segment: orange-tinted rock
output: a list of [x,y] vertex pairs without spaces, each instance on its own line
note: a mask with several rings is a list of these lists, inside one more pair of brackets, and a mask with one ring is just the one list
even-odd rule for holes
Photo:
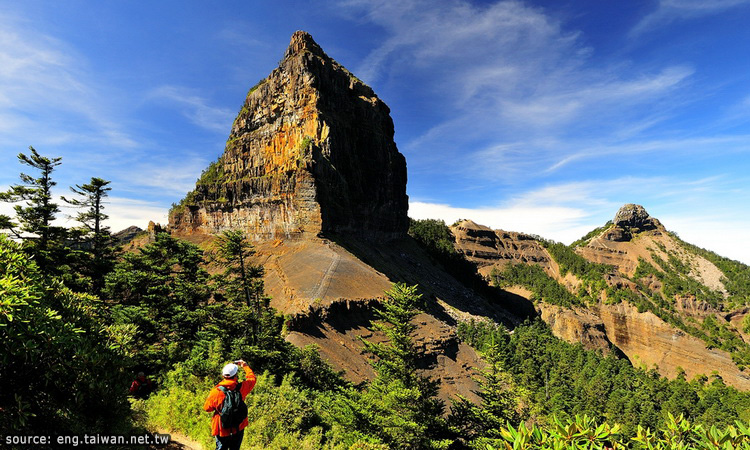
[[287,317],[286,339],[296,345],[318,344],[321,355],[357,383],[375,376],[360,338],[384,340],[382,333],[370,331],[375,308],[395,281],[418,284],[432,308],[416,318],[415,343],[423,352],[419,367],[432,378],[442,380],[440,395],[445,401],[460,395],[477,400],[474,366],[482,365],[475,350],[457,339],[455,316],[489,315],[495,308],[440,269],[406,233],[408,227],[406,185],[406,163],[393,141],[394,130],[388,107],[368,87],[324,53],[307,33],[296,32],[278,68],[250,91],[234,123],[223,155],[204,172],[195,189],[170,214],[170,232],[194,242],[205,242],[226,229],[242,229],[252,238],[256,252],[252,261],[263,266],[266,292],[271,296],[271,305]]
[[391,237],[405,234],[408,227],[406,185],[406,163],[393,141],[394,129],[388,108],[371,89],[323,52],[308,33],[297,31],[279,67],[250,91],[234,123],[224,152],[217,162],[206,170],[193,191],[170,214],[170,228],[181,234],[199,233],[212,234],[228,229],[242,229],[256,239],[309,236],[330,232],[358,233],[374,237]]
[[595,314],[584,308],[567,308],[542,302],[538,304],[539,315],[548,325],[555,336],[571,343],[581,343],[585,349],[609,351],[611,343],[607,337],[605,326],[601,319]]

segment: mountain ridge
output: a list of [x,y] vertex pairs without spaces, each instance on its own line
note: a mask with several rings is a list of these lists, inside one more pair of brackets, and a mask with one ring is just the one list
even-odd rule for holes
[[[573,248],[549,241],[539,241],[528,235],[494,230],[465,221],[450,227],[456,238],[456,248],[477,265],[480,272],[536,303],[541,318],[550,325],[555,335],[570,342],[579,342],[588,348],[607,351],[611,346],[623,352],[633,364],[659,368],[661,375],[673,377],[683,370],[690,376],[718,371],[728,383],[745,390],[750,389],[747,334],[741,330],[747,313],[743,305],[737,305],[724,286],[725,274],[691,246],[678,239],[640,205],[626,204],[616,214],[613,220]],[[543,291],[523,289],[534,275],[540,281],[540,274],[533,275],[514,269],[519,264],[539,266],[550,280],[566,289],[571,299],[568,304],[559,304],[560,298],[544,298]],[[477,241],[466,238],[473,233],[485,235],[484,250],[475,248]],[[490,236],[516,238],[493,247]]]

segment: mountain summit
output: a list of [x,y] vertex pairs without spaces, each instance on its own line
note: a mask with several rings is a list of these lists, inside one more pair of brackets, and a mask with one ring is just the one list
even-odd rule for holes
[[406,162],[393,140],[394,128],[389,109],[372,90],[324,52],[308,32],[296,31],[278,68],[249,91],[242,108],[234,122],[223,155],[203,172],[194,189],[170,213],[170,229],[183,234],[215,234],[227,229],[242,229],[257,240],[297,237],[340,232],[359,234],[375,238],[387,238],[404,235],[408,228],[406,184]]
[[643,206],[634,204],[626,204],[619,209],[614,218],[612,226],[603,238],[610,241],[623,242],[632,240],[635,235],[642,232],[658,230],[662,232],[666,231],[659,220],[650,216]]

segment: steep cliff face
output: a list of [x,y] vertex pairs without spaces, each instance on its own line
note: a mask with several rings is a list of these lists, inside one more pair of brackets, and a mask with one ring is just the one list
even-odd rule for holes
[[394,237],[403,235],[408,227],[406,185],[406,162],[393,141],[394,129],[388,108],[373,91],[325,53],[308,33],[298,31],[293,36],[279,67],[249,91],[241,111],[234,122],[223,155],[204,172],[193,191],[170,212],[169,228],[179,234],[215,234],[227,229],[242,229],[255,239],[265,239],[310,236],[332,232],[357,233],[372,237]]
[[700,374],[709,375],[715,371],[719,373],[727,384],[742,390],[750,390],[750,373],[741,370],[736,366],[728,352],[718,349],[708,348],[703,341],[682,331],[667,323],[651,312],[639,312],[637,308],[630,303],[624,302],[614,305],[602,303],[585,308],[566,308],[541,302],[537,306],[541,317],[550,327],[555,336],[572,343],[581,343],[586,349],[598,349],[606,352],[613,347],[617,349],[629,359],[634,366],[648,369],[656,368],[662,376],[673,378],[683,369],[689,380]]

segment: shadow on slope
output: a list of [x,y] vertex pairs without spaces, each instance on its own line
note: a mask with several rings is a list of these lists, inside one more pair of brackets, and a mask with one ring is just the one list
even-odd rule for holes
[[438,302],[428,302],[429,313],[451,325],[456,325],[458,319],[467,320],[473,317],[488,317],[511,328],[528,318],[536,317],[537,313],[532,302],[518,295],[490,286],[485,281],[469,280],[462,283],[424,250],[414,239],[408,236],[390,241],[375,243],[349,236],[330,234],[326,237],[350,252],[364,263],[387,276],[393,282],[403,282],[411,285],[418,284],[428,299],[436,299]]

